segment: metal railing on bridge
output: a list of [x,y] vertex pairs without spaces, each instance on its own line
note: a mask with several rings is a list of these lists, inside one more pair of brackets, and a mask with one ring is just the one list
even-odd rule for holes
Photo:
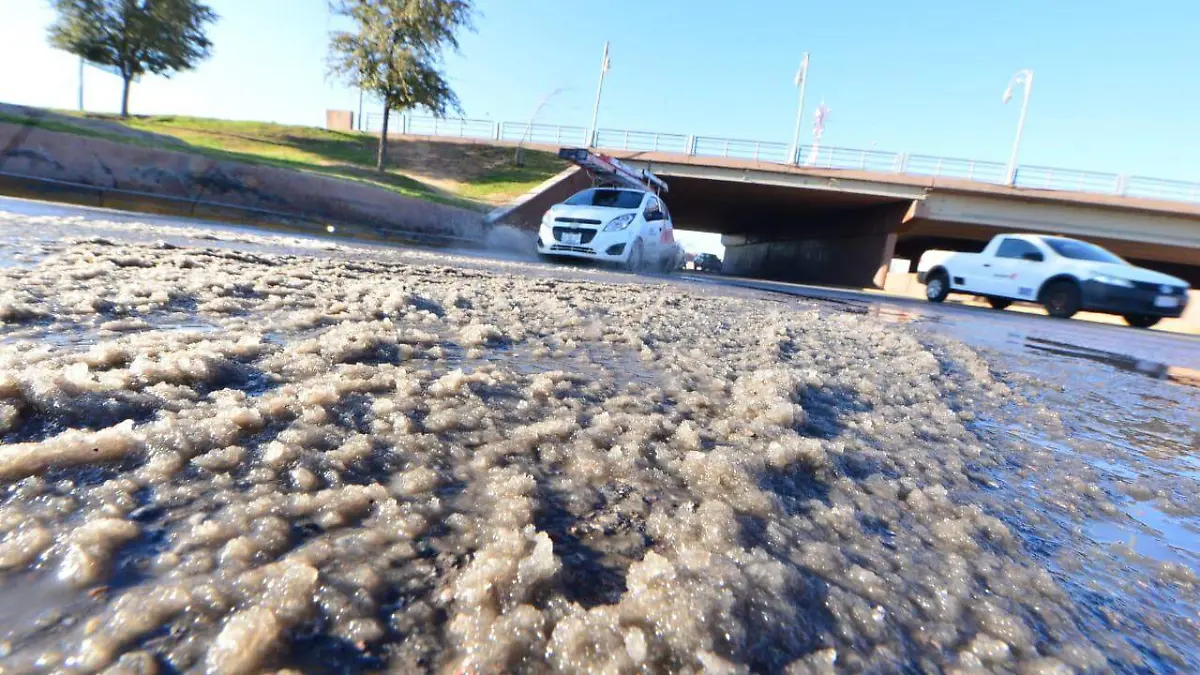
[[[439,137],[491,140],[521,143],[582,146],[593,145],[599,149],[672,153],[691,156],[739,159],[831,169],[864,171],[967,180],[1001,185],[1006,183],[1007,172],[1004,163],[875,150],[804,145],[794,149],[787,143],[601,128],[592,133],[585,127],[461,118],[438,118],[425,116],[393,114],[389,120],[389,133]],[[1015,187],[1022,188],[1078,192],[1196,203],[1200,203],[1200,183],[1050,167],[1020,165],[1016,170]],[[364,116],[363,131],[378,132],[382,129],[382,114],[372,113]]]

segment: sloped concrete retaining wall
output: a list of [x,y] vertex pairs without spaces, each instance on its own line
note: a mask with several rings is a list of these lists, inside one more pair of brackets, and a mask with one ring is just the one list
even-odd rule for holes
[[[482,230],[482,213],[408,197],[368,185],[290,170],[225,161],[187,153],[128,144],[14,124],[0,123],[0,173],[92,186],[98,190],[119,190],[199,204],[247,208],[317,220],[354,224],[384,230],[394,229],[477,240]],[[126,196],[121,207],[137,209],[137,198]],[[87,201],[87,196],[66,201]]]

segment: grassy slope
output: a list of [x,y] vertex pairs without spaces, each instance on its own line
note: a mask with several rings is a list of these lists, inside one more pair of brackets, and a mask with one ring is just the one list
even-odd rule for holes
[[[137,117],[126,120],[104,116],[104,120],[137,130],[181,140],[184,146],[147,136],[130,137],[55,120],[38,120],[32,123],[48,130],[69,132],[121,142],[196,153],[217,158],[312,172],[369,183],[404,195],[482,210],[515,198],[567,166],[550,153],[527,150],[524,168],[512,164],[512,148],[425,140],[393,139],[389,144],[390,170],[381,175],[373,170],[378,140],[374,135],[268,123],[167,116]],[[26,123],[30,120],[0,113],[0,121]]]

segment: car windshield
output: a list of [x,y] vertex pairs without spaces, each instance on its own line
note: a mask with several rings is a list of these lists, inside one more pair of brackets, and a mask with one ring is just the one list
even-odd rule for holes
[[589,189],[576,194],[565,201],[566,205],[589,206],[624,209],[630,209],[639,208],[645,193],[629,190],[611,189]]
[[1067,258],[1079,260],[1108,263],[1127,264],[1123,259],[1108,251],[1098,246],[1077,240],[1061,238],[1046,238],[1045,243],[1058,254]]

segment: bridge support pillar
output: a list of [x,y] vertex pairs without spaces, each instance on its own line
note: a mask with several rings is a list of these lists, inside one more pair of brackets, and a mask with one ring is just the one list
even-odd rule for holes
[[780,241],[733,243],[745,237],[724,237],[725,253],[722,270],[725,274],[794,282],[883,288],[896,240],[896,233],[874,235]]
[[886,280],[887,269],[895,250],[898,232],[902,227],[909,208],[908,204],[896,204],[844,212],[795,227],[782,227],[775,231],[726,235],[721,239],[726,249],[722,272],[732,275],[794,282],[882,288]]

